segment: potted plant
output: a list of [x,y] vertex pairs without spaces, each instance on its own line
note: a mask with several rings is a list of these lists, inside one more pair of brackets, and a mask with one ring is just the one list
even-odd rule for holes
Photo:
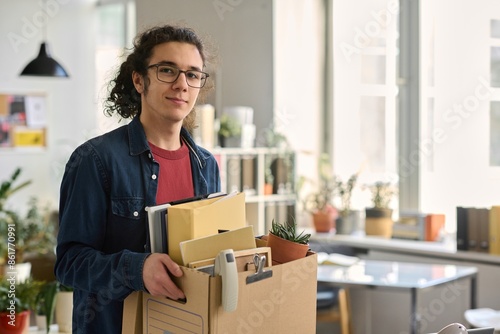
[[389,239],[392,235],[393,220],[392,219],[392,210],[390,207],[390,203],[394,195],[397,195],[397,188],[389,182],[379,181],[368,187],[371,192],[372,207],[365,209],[366,216],[365,223],[365,229],[366,235],[372,235],[381,236]]
[[21,168],[16,168],[11,176],[8,181],[3,181],[0,186],[0,212],[4,211],[4,206],[7,200],[11,195],[25,187],[29,185],[32,182],[29,180],[21,183],[17,185],[14,184],[21,173]]
[[28,204],[28,212],[23,216],[17,212],[10,210],[5,210],[0,213],[0,234],[9,244],[14,246],[9,249],[2,249],[1,256],[7,264],[15,264],[19,282],[24,280],[30,276],[32,264],[24,259],[27,254],[32,254],[38,257],[48,255],[54,252],[56,240],[54,231],[56,227],[56,222],[49,220],[48,208],[40,209],[36,198],[31,198]]
[[73,303],[73,288],[60,284],[56,297],[55,313],[56,321],[58,326],[59,332],[64,333],[72,333],[72,325]]
[[[32,181],[25,181],[18,184],[17,180],[21,173],[21,168],[16,168],[8,180],[2,182],[0,186],[0,235],[7,239],[6,242],[0,242],[0,265],[7,263],[11,265],[19,262],[14,249],[8,249],[8,245],[15,245],[12,238],[16,236],[15,227],[7,225],[10,211],[6,210],[5,205],[10,196],[23,188],[29,185]],[[25,278],[29,276],[31,267],[29,264],[24,266],[20,266],[16,268],[20,276]],[[3,275],[3,266],[0,271],[0,275]]]
[[0,333],[5,334],[17,334],[26,333],[29,327],[30,311],[35,309],[37,296],[43,284],[43,282],[32,280],[31,278],[21,282],[16,282],[15,278],[9,277],[0,277]]
[[[337,233],[342,232],[343,221],[338,218],[347,218],[351,212],[351,200],[353,191],[357,184],[359,171],[350,176],[348,180],[344,182],[341,178],[333,173],[330,160],[328,154],[324,153],[320,155],[318,166],[318,171],[319,181],[316,187],[316,191],[308,194],[303,202],[304,209],[312,215],[314,225],[316,232],[329,232],[336,227]],[[298,188],[301,189],[306,180],[299,179]],[[337,226],[338,222],[342,226]]]
[[272,260],[273,264],[281,264],[305,257],[309,248],[309,240],[311,236],[303,231],[297,235],[296,227],[296,223],[288,223],[290,222],[278,223],[273,219],[271,228],[267,237],[267,246],[271,248]]
[[[34,196],[28,201],[28,209],[25,215],[23,216],[17,212],[10,210],[5,210],[0,213],[0,230],[7,231],[9,226],[15,226],[15,255],[17,263],[22,263],[26,254],[32,252],[32,253],[43,254],[53,251],[55,244],[55,222],[49,220],[49,207],[39,208],[38,201]],[[2,255],[8,256],[8,252]],[[7,233],[1,235],[7,236]]]
[[340,177],[336,176],[335,179],[335,184],[334,191],[336,196],[338,196],[339,202],[339,212],[340,216],[346,216],[350,214],[351,208],[351,204],[352,194],[355,187],[357,183],[358,177],[358,172],[349,177],[347,181],[344,182]]
[[290,145],[288,140],[286,136],[285,135],[270,128],[266,128],[263,133],[263,137],[265,141],[263,144],[267,147],[274,147],[278,148],[285,149],[289,148]]
[[[314,227],[317,232],[330,232],[335,226],[335,220],[339,214],[333,204],[335,184],[335,178],[333,174],[329,157],[327,153],[322,153],[319,158],[318,163],[318,181],[315,186],[315,190],[307,194],[302,201],[302,205],[307,212],[311,214]],[[307,183],[314,184],[315,182],[303,177],[298,179],[297,188],[301,192],[305,187]]]
[[359,215],[359,211],[353,210],[351,205],[353,192],[357,185],[359,174],[359,172],[354,173],[345,182],[338,176],[335,177],[335,186],[334,190],[337,202],[338,202],[339,214],[336,220],[336,234],[350,234],[360,227],[361,219]]
[[[16,184],[18,178],[21,173],[21,168],[16,168],[8,180],[2,182],[0,186],[0,218],[5,215],[4,207],[7,200],[11,195],[25,187],[31,183],[31,181],[25,181],[19,184]],[[2,256],[0,258],[0,264],[3,264],[6,259],[5,255],[8,251],[7,247],[8,243],[4,242],[0,242],[0,251]],[[0,224],[0,235],[6,236],[8,232],[7,230],[7,226],[3,224]],[[2,274],[0,271],[0,275]]]
[[[4,238],[6,242],[1,242],[0,257],[5,263],[15,264],[19,280],[25,279],[30,276],[31,264],[23,260],[27,253],[41,255],[54,252],[56,223],[50,219],[49,210],[48,206],[43,208],[39,207],[38,201],[34,196],[29,200],[26,214],[24,215],[6,207],[6,202],[10,195],[31,183],[30,181],[26,181],[16,186],[14,184],[21,172],[21,169],[17,168],[9,180],[2,183],[0,187],[0,235]],[[11,249],[6,248],[7,245],[12,245]]]
[[273,193],[273,187],[274,179],[274,175],[273,175],[270,167],[268,167],[265,169],[265,173],[264,180],[265,178],[264,189],[264,195],[272,195]]
[[44,330],[48,333],[51,325],[53,321],[56,302],[56,297],[58,293],[60,284],[56,281],[52,281],[44,283],[39,292],[36,299],[36,318],[37,326],[39,330]]
[[222,147],[226,147],[226,141],[228,138],[240,135],[241,131],[241,126],[235,118],[230,116],[226,114],[220,116],[218,134],[219,145]]

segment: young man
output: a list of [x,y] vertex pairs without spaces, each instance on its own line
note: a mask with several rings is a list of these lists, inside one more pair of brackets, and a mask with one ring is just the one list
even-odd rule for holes
[[68,161],[61,186],[60,201],[60,224],[55,272],[60,283],[74,288],[73,333],[121,333],[123,301],[132,291],[147,291],[153,295],[177,299],[184,298],[184,294],[172,281],[169,275],[182,276],[182,270],[165,254],[146,254],[147,230],[145,207],[174,200],[221,191],[218,165],[210,153],[194,143],[188,131],[193,123],[195,102],[208,77],[204,72],[206,57],[204,45],[191,29],[164,25],[147,30],[136,38],[133,51],[121,66],[116,77],[111,83],[111,90],[106,103],[107,115],[118,113],[123,119],[132,118],[130,123],[106,134],[92,139],[77,148]]

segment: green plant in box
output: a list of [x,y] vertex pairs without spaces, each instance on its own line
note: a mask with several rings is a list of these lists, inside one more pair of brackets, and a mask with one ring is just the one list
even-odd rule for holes
[[308,244],[311,234],[307,234],[303,231],[299,234],[297,234],[296,227],[297,225],[294,223],[286,223],[281,224],[277,222],[273,219],[271,228],[270,233],[283,239],[297,243],[302,244]]
[[267,246],[271,248],[272,264],[281,264],[299,259],[305,257],[309,249],[309,245],[308,243],[311,235],[303,232],[297,234],[295,222],[291,223],[285,222],[281,224],[277,222],[273,219],[270,231],[267,237]]

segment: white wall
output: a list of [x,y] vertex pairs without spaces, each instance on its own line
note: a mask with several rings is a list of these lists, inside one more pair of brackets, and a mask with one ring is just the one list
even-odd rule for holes
[[272,0],[263,0],[222,2],[225,6],[220,7],[213,1],[181,0],[151,0],[147,1],[136,1],[137,23],[138,32],[153,25],[172,24],[182,24],[191,27],[205,40],[213,44],[218,60],[216,75],[209,79],[215,79],[215,102],[216,112],[219,116],[223,107],[239,105],[252,107],[254,111],[254,119],[257,129],[262,129],[268,126],[272,119],[273,97],[273,70],[272,47],[273,43],[272,24]]
[[[254,122],[257,127],[257,144],[262,142],[260,137],[269,127],[287,136],[292,148],[298,152],[296,171],[297,176],[306,175],[310,178],[315,178],[317,170],[318,153],[322,146],[320,140],[321,116],[324,106],[323,90],[324,60],[324,15],[323,0],[293,0],[213,1],[179,0],[153,0],[149,1],[137,1],[137,23],[138,31],[153,24],[180,23],[187,24],[213,41],[218,48],[219,63],[216,80],[216,113],[225,106],[238,105],[248,105],[255,109]],[[307,214],[298,220],[306,225],[309,218]]]
[[[43,11],[39,0],[1,0],[0,6],[0,93],[15,93],[24,94],[32,92],[43,92],[47,95],[48,117],[47,148],[42,150],[24,150],[0,149],[0,181],[6,180],[17,166],[23,169],[21,180],[31,179],[33,183],[13,197],[9,203],[15,207],[23,207],[29,197],[34,195],[44,201],[48,201],[57,206],[59,186],[65,163],[71,151],[79,144],[96,133],[96,100],[94,96],[94,37],[95,21],[93,8],[94,0],[48,0],[47,4],[51,4],[50,16],[44,15],[48,11]],[[20,77],[19,74],[26,64],[37,56],[42,38],[42,29],[30,35],[26,29],[31,23],[36,27],[37,17],[49,17],[46,27],[46,35],[52,56],[64,66],[70,75],[70,79],[52,78]],[[13,34],[22,37],[23,42],[17,45],[10,42],[8,37]]]
[[[325,8],[322,0],[274,0],[274,7],[274,84],[274,117],[277,131],[286,135],[292,148],[297,151],[296,170],[297,177],[304,176],[313,179],[317,178],[317,166],[319,154],[322,149],[322,141],[321,130],[323,121],[322,116],[324,108],[324,90],[323,79],[324,73],[325,47],[324,42],[325,38],[324,25]],[[298,221],[304,225],[312,224],[309,213],[298,211]]]
[[[321,0],[309,1],[303,0],[291,2],[283,0],[234,1],[223,9],[215,7],[213,1],[175,0],[149,0],[136,2],[137,29],[168,22],[187,23],[207,38],[218,48],[219,62],[216,77],[216,102],[219,107],[234,105],[249,105],[255,109],[255,122],[259,132],[271,126],[276,118],[278,130],[287,136],[293,148],[299,150],[297,174],[313,176],[316,171],[316,153],[321,148],[319,134],[320,114],[323,107],[322,82],[323,37],[322,24],[323,9]],[[5,0],[0,3],[0,50],[0,93],[43,92],[47,94],[49,118],[47,148],[43,150],[22,150],[0,149],[0,181],[6,180],[17,166],[23,167],[22,179],[33,179],[33,184],[13,198],[14,205],[23,206],[30,195],[34,195],[57,204],[59,186],[66,160],[77,145],[101,132],[97,124],[97,115],[102,112],[95,93],[103,90],[95,88],[94,63],[96,18],[95,13],[95,0],[46,0],[59,6],[47,24],[47,37],[52,55],[69,71],[70,79],[22,77],[18,76],[22,68],[37,55],[43,33],[29,38],[16,50],[6,37],[11,32],[22,36],[24,20],[31,21],[42,10],[38,0]]]

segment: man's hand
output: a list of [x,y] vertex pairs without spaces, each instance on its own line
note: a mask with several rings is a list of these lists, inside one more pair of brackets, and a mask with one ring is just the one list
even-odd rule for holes
[[154,253],[148,256],[144,264],[143,271],[143,278],[144,284],[149,293],[154,296],[165,296],[174,300],[182,299],[186,297],[183,292],[174,284],[169,276],[168,272],[177,277],[181,277],[183,273],[179,266],[166,254]]

